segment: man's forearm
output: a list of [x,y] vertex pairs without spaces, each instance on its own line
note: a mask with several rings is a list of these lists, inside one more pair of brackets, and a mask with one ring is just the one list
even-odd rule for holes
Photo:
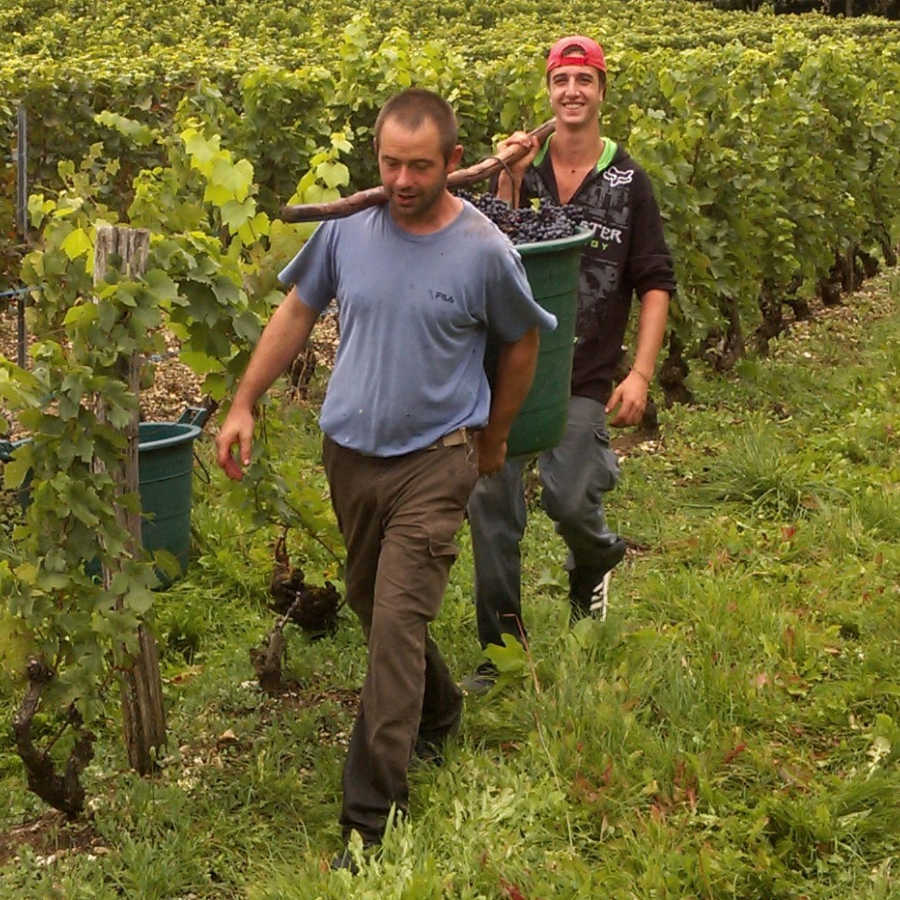
[[502,153],[518,145],[520,151],[523,155],[513,163],[504,167],[504,171],[499,174],[497,185],[497,196],[511,207],[516,209],[519,205],[521,194],[521,187],[525,173],[539,150],[539,144],[535,137],[522,131],[516,131],[498,145],[497,152]]
[[236,392],[232,406],[249,410],[303,349],[318,315],[316,311],[301,302],[293,287],[270,319],[262,334]]
[[521,178],[517,181],[512,179],[507,173],[503,172],[498,177],[496,197],[508,204],[512,208],[518,208],[519,200],[521,193]]
[[641,298],[641,306],[638,329],[637,344],[632,370],[643,376],[648,383],[652,380],[656,365],[658,355],[664,339],[666,327],[669,301],[669,292],[661,290],[649,290]]
[[499,352],[494,383],[489,421],[485,431],[496,441],[505,441],[513,422],[529,392],[536,371],[540,337],[536,327],[527,332],[518,341],[502,345]]

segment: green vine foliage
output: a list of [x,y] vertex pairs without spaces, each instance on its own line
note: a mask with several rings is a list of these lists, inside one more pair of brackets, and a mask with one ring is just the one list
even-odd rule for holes
[[[206,392],[220,399],[239,376],[272,304],[282,295],[273,282],[277,259],[295,253],[305,230],[273,221],[257,207],[253,166],[235,155],[197,119],[186,115],[175,134],[151,129],[118,114],[104,113],[97,120],[143,147],[155,145],[163,149],[168,164],[139,171],[133,181],[127,224],[150,230],[149,261],[141,277],[124,278],[115,259],[104,281],[94,285],[93,259],[97,228],[103,224],[122,224],[119,215],[102,201],[120,170],[118,161],[105,159],[102,144],[95,144],[80,164],[61,162],[57,173],[63,188],[56,193],[31,195],[29,207],[33,227],[40,229],[40,246],[24,259],[23,280],[41,286],[40,301],[29,309],[29,329],[37,338],[29,371],[0,359],[0,401],[30,436],[3,468],[5,489],[27,491],[25,520],[15,528],[12,556],[0,563],[9,629],[0,649],[6,667],[21,671],[25,651],[39,655],[57,674],[45,700],[60,708],[74,702],[88,726],[100,713],[115,647],[132,648],[139,622],[151,613],[157,566],[165,568],[165,559],[131,558],[127,537],[116,517],[117,506],[138,509],[138,496],[117,497],[109,471],[121,458],[124,448],[123,429],[137,408],[137,398],[122,379],[122,363],[134,354],[146,359],[163,349],[163,328],[182,339],[182,359],[203,376]],[[350,145],[339,134],[320,153],[315,172],[302,184],[302,193],[333,190],[347,179],[338,155]],[[101,563],[117,573],[108,591],[93,574]],[[102,419],[96,411],[101,398],[106,411]]]
[[[1,571],[8,614],[19,622],[18,635],[27,634],[32,649],[58,676],[49,687],[46,701],[61,708],[75,702],[86,724],[92,722],[101,711],[102,686],[107,682],[109,649],[114,646],[132,647],[139,620],[151,607],[156,576],[149,561],[130,558],[128,536],[116,518],[117,504],[134,509],[139,502],[136,496],[117,497],[111,476],[95,469],[94,459],[114,467],[124,451],[123,430],[137,405],[116,371],[122,359],[144,345],[147,328],[156,326],[159,315],[150,283],[120,278],[115,270],[97,288],[98,303],[88,295],[77,296],[77,283],[89,277],[77,225],[85,210],[65,197],[46,212],[60,229],[50,229],[49,248],[41,259],[33,259],[53,284],[56,265],[73,279],[59,278],[59,290],[50,290],[43,316],[54,325],[32,349],[33,368],[26,372],[3,360],[0,370],[0,396],[32,438],[18,448],[3,472],[6,489],[27,489],[25,521],[14,530],[14,557]],[[117,572],[108,591],[90,572],[90,563],[111,565]],[[103,421],[96,412],[100,397],[107,412]],[[12,642],[12,649],[22,649],[20,640]],[[10,660],[15,668],[23,662],[22,658]]]
[[[371,144],[374,115],[388,95],[414,82],[445,94],[457,110],[468,164],[489,153],[497,136],[547,118],[542,59],[551,40],[565,30],[595,34],[607,49],[611,79],[601,127],[642,161],[654,180],[675,257],[680,288],[672,316],[688,349],[699,347],[711,328],[723,326],[723,307],[740,316],[746,331],[758,323],[761,290],[779,296],[789,289],[809,298],[836,262],[856,248],[888,260],[900,235],[897,102],[900,89],[900,25],[882,20],[716,12],[681,0],[609,3],[601,20],[587,0],[559,8],[541,0],[477,5],[461,16],[412,4],[359,4],[352,15],[336,0],[301,9],[284,2],[267,3],[252,13],[232,0],[173,8],[165,21],[111,2],[88,21],[74,0],[68,13],[40,15],[24,0],[3,14],[18,55],[0,56],[8,97],[21,99],[32,113],[33,177],[48,190],[59,190],[57,147],[75,148],[84,156],[100,140],[119,167],[97,194],[112,210],[155,227],[156,214],[174,231],[227,232],[245,259],[268,229],[274,247],[278,208],[294,196],[298,175],[319,166],[340,132],[352,149],[340,151],[346,174],[321,178],[323,190],[367,188],[378,181]],[[241,196],[239,171],[233,171],[232,204],[209,212],[214,193],[166,206],[155,201],[188,188],[178,167],[206,154],[201,142],[217,135],[234,156],[252,165],[254,188]],[[191,129],[197,132],[175,162],[170,137]],[[11,237],[0,236],[0,257],[15,258]],[[0,179],[0,196],[7,197],[13,183],[9,167]],[[266,277],[260,266],[249,274],[255,295]],[[209,342],[199,324],[189,353]],[[15,116],[0,117],[10,147]],[[220,392],[227,375],[211,370],[211,387]],[[194,179],[219,177],[194,166]],[[221,172],[237,162],[218,159]]]
[[[317,567],[322,578],[343,579],[344,545],[331,508],[327,487],[307,477],[297,478],[294,460],[275,460],[263,449],[258,447],[241,483],[228,484],[229,502],[242,511],[256,527],[273,526],[296,529],[318,547],[321,564]],[[320,444],[316,438],[314,447],[306,458],[315,458]]]

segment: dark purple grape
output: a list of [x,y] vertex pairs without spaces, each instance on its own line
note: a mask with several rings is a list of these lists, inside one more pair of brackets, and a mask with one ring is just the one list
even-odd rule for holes
[[583,227],[583,212],[579,207],[572,205],[555,205],[545,202],[536,210],[530,207],[513,209],[493,194],[480,194],[476,195],[464,190],[458,190],[455,194],[471,203],[511,239],[514,244],[521,244],[554,240],[570,236],[578,232]]

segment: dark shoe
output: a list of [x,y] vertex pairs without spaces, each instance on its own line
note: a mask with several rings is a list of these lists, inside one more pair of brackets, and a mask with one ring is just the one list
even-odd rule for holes
[[[347,870],[351,875],[355,876],[359,874],[360,867],[349,846],[345,846],[343,850],[334,856],[331,861],[329,867],[332,871]],[[363,846],[363,857],[366,858],[381,845],[377,843],[365,843]]]
[[487,693],[495,684],[499,673],[495,665],[489,661],[482,661],[472,674],[462,679],[460,686],[465,693],[477,696]]
[[443,749],[448,738],[458,733],[461,723],[463,706],[462,697],[460,694],[458,709],[451,725],[441,730],[423,730],[418,733],[413,752],[414,756],[413,761],[432,764],[439,766],[444,764]]
[[613,533],[609,533],[607,545],[600,551],[595,559],[598,568],[605,572],[612,570],[624,557],[626,550],[626,544],[623,538]]
[[597,559],[598,565],[591,567],[576,567],[569,572],[570,584],[571,622],[589,616],[605,621],[608,605],[608,590],[611,570],[621,561],[625,554],[626,545],[624,540],[616,535],[610,535],[610,542]]
[[332,871],[347,870],[354,876],[359,875],[359,866],[352,854],[349,848],[345,848],[344,850],[335,855],[331,861],[329,866]]
[[442,766],[444,762],[443,751],[443,742],[436,742],[428,740],[422,737],[418,737],[414,746],[414,761],[423,764],[431,764],[437,766]]

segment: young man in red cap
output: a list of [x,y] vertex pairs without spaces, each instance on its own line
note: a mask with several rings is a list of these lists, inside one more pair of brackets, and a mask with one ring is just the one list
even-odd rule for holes
[[[672,259],[665,242],[661,218],[647,174],[613,141],[600,135],[599,112],[606,92],[606,63],[602,47],[589,37],[569,36],[554,43],[545,62],[549,100],[556,119],[556,132],[541,146],[525,132],[516,132],[500,145],[521,144],[530,151],[498,179],[498,195],[513,206],[525,206],[536,198],[542,203],[579,205],[596,234],[582,256],[571,396],[566,431],[559,445],[538,458],[543,505],[567,545],[572,615],[605,617],[609,573],[625,554],[625,542],[606,525],[602,496],[616,484],[619,472],[607,430],[607,413],[613,426],[635,425],[641,420],[665,331],[669,298],[675,287]],[[480,479],[467,505],[474,550],[478,631],[482,646],[502,643],[502,634],[525,638],[520,599],[520,540],[525,529],[526,512],[521,475],[527,459],[510,459],[498,474]],[[623,355],[622,344],[633,294],[639,296],[641,307],[634,363],[626,377],[614,385],[614,376]],[[486,661],[463,684],[471,691],[488,690],[497,672]]]

